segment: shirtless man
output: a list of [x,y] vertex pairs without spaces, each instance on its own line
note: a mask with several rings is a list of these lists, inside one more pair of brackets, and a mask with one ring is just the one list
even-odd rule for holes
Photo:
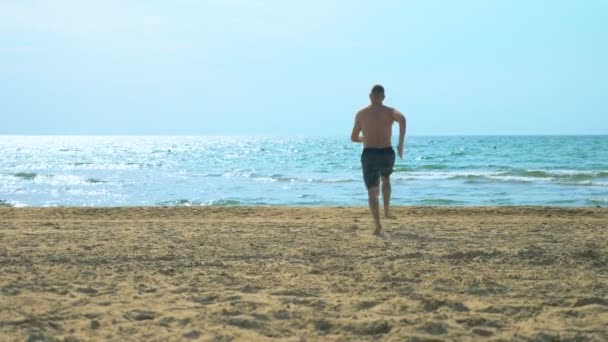
[[356,113],[355,121],[351,136],[351,140],[356,143],[364,143],[364,148],[361,159],[364,181],[368,191],[369,206],[372,213],[375,225],[374,235],[382,236],[382,228],[379,215],[379,189],[380,177],[382,181],[382,190],[385,218],[391,218],[389,210],[391,192],[390,175],[392,173],[395,159],[395,153],[392,147],[391,137],[392,133],[392,126],[395,121],[399,123],[400,130],[399,143],[397,149],[399,157],[403,159],[403,146],[406,129],[406,119],[398,110],[383,105],[384,95],[384,88],[380,85],[374,85],[369,96],[372,104]]

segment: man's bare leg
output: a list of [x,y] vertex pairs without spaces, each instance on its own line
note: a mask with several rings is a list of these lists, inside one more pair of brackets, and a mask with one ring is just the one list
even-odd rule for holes
[[394,219],[394,217],[390,215],[390,205],[391,189],[391,185],[389,176],[383,176],[382,179],[382,192],[385,218],[390,219]]
[[381,233],[382,227],[380,223],[379,210],[379,187],[375,186],[368,189],[368,194],[369,206],[373,216],[375,227],[374,235],[380,235]]

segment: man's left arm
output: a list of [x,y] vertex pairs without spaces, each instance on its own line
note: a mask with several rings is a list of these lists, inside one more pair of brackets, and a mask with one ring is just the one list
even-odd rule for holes
[[404,138],[405,138],[406,130],[406,120],[404,115],[397,110],[393,108],[393,119],[398,122],[400,130],[399,135],[398,154],[401,159],[403,158]]

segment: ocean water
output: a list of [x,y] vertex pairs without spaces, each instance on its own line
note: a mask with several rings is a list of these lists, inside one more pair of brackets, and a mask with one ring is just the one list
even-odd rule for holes
[[[174,137],[0,136],[0,206],[135,206],[144,205],[173,206],[224,205],[367,206],[366,192],[362,179],[360,163],[361,144],[352,144],[347,137]],[[507,205],[608,206],[608,136],[466,136],[432,137],[413,136],[406,139],[406,150],[403,160],[398,159],[392,176],[393,192],[392,203],[400,205]]]

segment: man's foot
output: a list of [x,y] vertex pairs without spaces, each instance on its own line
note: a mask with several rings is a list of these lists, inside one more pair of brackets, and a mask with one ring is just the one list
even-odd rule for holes
[[374,232],[374,236],[377,238],[385,239],[389,238],[389,235],[383,231],[381,231],[378,233]]
[[397,219],[397,217],[393,215],[389,214],[385,214],[385,219],[393,220]]
[[382,236],[384,235],[382,231],[382,227],[381,226],[377,226],[373,233],[373,235],[378,236]]

